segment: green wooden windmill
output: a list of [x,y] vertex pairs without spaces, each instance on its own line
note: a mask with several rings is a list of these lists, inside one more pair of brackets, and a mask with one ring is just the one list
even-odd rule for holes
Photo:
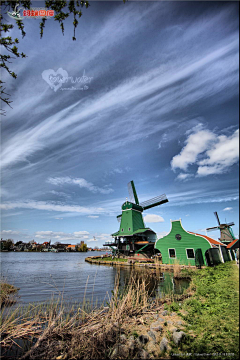
[[234,222],[226,223],[222,223],[221,225],[217,212],[213,212],[216,217],[218,224],[218,226],[213,227],[205,229],[208,231],[213,231],[219,229],[220,231],[220,236],[219,240],[223,243],[227,245],[232,242],[235,238],[234,234],[231,227],[235,225]]
[[110,246],[114,253],[121,253],[127,255],[133,255],[136,253],[141,253],[150,256],[154,253],[154,245],[157,237],[155,232],[152,229],[145,227],[142,215],[143,211],[166,203],[168,200],[165,194],[153,198],[139,204],[139,201],[133,180],[128,185],[129,199],[131,200],[126,199],[122,206],[122,214],[117,216],[117,218],[120,223],[119,231],[111,235],[115,239],[110,243],[105,243],[104,246]]

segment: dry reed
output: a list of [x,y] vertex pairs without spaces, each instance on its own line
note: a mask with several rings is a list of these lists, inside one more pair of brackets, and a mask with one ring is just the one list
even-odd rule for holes
[[[72,309],[72,316],[64,315],[65,310],[64,306],[63,297],[62,295],[57,302],[53,300],[47,305],[31,305],[21,314],[19,307],[11,311],[8,309],[2,309],[1,336],[2,355],[7,354],[10,348],[19,347],[18,340],[26,339],[29,343],[29,348],[27,352],[22,352],[22,359],[48,359],[52,358],[81,359],[90,359],[109,358],[112,347],[119,342],[121,331],[130,323],[132,318],[137,316],[150,306],[149,299],[149,292],[146,290],[148,285],[144,278],[131,277],[124,292],[119,286],[120,274],[119,272],[115,281],[114,290],[107,307],[101,306],[98,310],[91,307],[91,311],[87,311],[85,296],[82,304],[76,310]],[[91,303],[93,305],[93,296]]]
[[181,273],[181,267],[178,260],[175,259],[174,264],[173,270],[174,276],[174,278],[179,278]]

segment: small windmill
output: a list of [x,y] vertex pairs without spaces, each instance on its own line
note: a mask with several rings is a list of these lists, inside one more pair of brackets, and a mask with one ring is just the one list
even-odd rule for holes
[[234,234],[231,228],[231,227],[235,225],[234,222],[226,223],[222,223],[221,225],[217,212],[214,212],[215,215],[218,223],[218,226],[213,227],[205,229],[208,231],[213,231],[219,229],[220,231],[220,236],[219,240],[226,245],[233,241],[235,238]]
[[126,200],[122,206],[122,214],[117,216],[118,221],[120,222],[120,226],[119,231],[113,234],[114,240],[113,242],[104,244],[104,246],[110,246],[114,252],[121,253],[128,255],[132,255],[135,253],[139,253],[146,254],[149,256],[153,254],[154,250],[154,246],[156,239],[156,233],[152,230],[150,228],[146,228],[143,220],[142,213],[146,210],[163,204],[169,201],[168,200],[165,194],[161,195],[140,203],[137,194],[133,180],[128,183],[128,187],[129,197],[130,201]]

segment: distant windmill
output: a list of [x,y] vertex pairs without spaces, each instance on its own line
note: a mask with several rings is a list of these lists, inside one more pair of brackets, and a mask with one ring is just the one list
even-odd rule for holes
[[234,222],[226,223],[222,223],[221,225],[217,212],[214,212],[215,215],[218,223],[218,226],[213,227],[205,229],[208,231],[213,231],[219,229],[220,231],[220,236],[219,240],[226,245],[233,241],[235,238],[234,234],[231,228],[231,227],[235,225]]
[[142,213],[143,211],[168,202],[168,200],[165,194],[155,197],[144,202],[140,203],[139,202],[135,186],[132,180],[128,185],[128,189],[130,201],[126,200],[122,206],[122,214],[117,216],[118,221],[120,222],[120,226],[119,231],[113,234],[114,240],[113,242],[104,244],[104,246],[109,246],[112,248],[113,252],[122,253],[126,255],[130,255],[135,253],[139,253],[146,254],[150,257],[154,252],[154,246],[156,239],[156,233],[152,230],[150,228],[146,228],[143,220]]

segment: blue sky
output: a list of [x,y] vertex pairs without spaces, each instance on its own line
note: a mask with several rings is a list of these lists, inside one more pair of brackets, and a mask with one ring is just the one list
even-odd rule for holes
[[[11,68],[19,75],[16,80],[1,72],[11,97],[13,109],[7,108],[7,116],[2,117],[2,237],[28,241],[34,239],[40,243],[49,240],[75,244],[84,239],[89,246],[101,246],[119,226],[115,217],[121,213],[121,206],[128,195],[127,182],[134,180],[140,201],[165,193],[170,203],[144,211],[146,225],[162,236],[170,231],[170,219],[175,220],[181,218],[184,229],[205,234],[205,228],[217,225],[213,212],[217,210],[221,221],[235,221],[233,231],[237,237],[239,233],[238,180],[239,165],[238,132],[238,92],[239,22],[237,2],[130,2],[90,2],[90,8],[84,9],[76,33],[77,42],[72,41],[73,30],[70,18],[65,22],[65,33],[63,37],[59,25],[52,20],[47,21],[42,40],[40,39],[38,20],[24,19],[27,36],[20,41],[19,50],[27,54],[27,58],[12,60]],[[52,89],[44,77],[43,72],[56,78]],[[58,79],[65,73],[68,77],[66,83],[60,83]],[[10,34],[13,38],[21,36],[15,28]],[[219,232],[210,232],[212,238],[218,238]],[[34,2],[34,6],[44,6],[44,2]],[[71,79],[79,81],[72,85]],[[9,23],[15,21],[8,18]]]

